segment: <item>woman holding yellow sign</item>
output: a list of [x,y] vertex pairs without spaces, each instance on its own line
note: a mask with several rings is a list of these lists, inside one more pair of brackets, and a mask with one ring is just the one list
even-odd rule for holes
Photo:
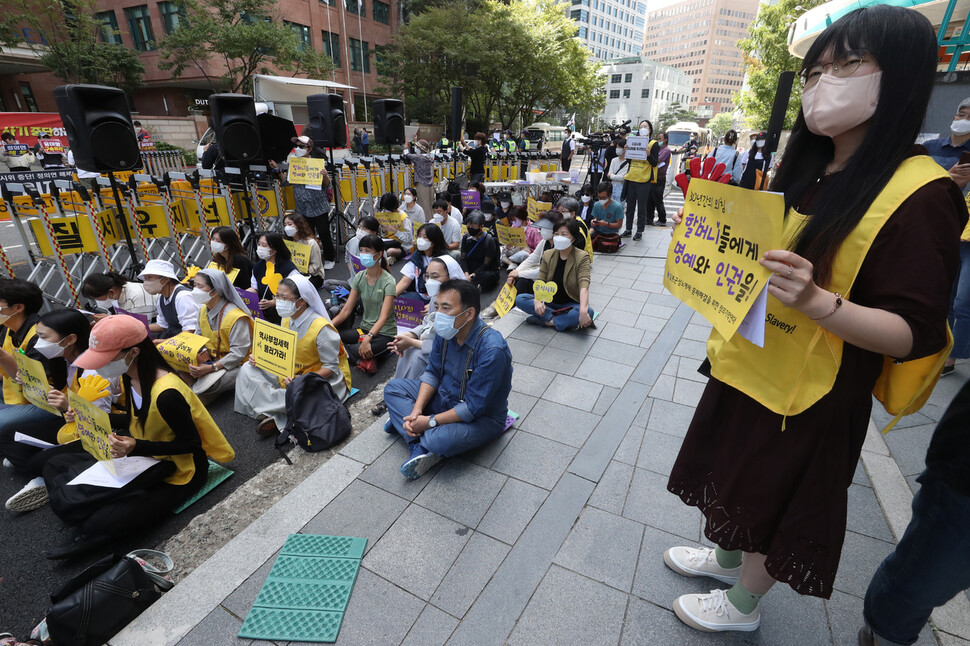
[[325,270],[319,241],[313,233],[307,220],[301,215],[294,213],[288,213],[284,218],[284,232],[287,239],[295,243],[309,246],[309,265],[306,274],[317,289],[322,288],[325,278]]
[[[786,209],[782,248],[758,252],[762,266],[773,272],[769,285],[763,349],[736,334],[727,339],[713,331],[707,345],[711,377],[697,407],[666,487],[686,504],[698,507],[706,518],[705,536],[718,547],[678,546],[664,552],[666,565],[681,575],[711,577],[726,583],[730,589],[681,596],[672,604],[680,620],[703,631],[752,631],[760,625],[759,599],[779,580],[801,594],[830,598],[846,531],[847,497],[870,420],[873,390],[891,357],[905,361],[936,355],[940,368],[948,348],[947,314],[950,290],[959,262],[958,241],[968,213],[957,185],[913,142],[921,129],[937,66],[937,40],[928,19],[902,7],[878,5],[848,13],[820,34],[803,60],[801,109],[771,191],[783,192]],[[902,387],[908,395],[919,393],[916,376]]]
[[278,284],[284,278],[301,274],[291,260],[291,254],[281,235],[275,232],[264,232],[259,236],[256,251],[259,260],[254,264],[251,282],[248,290],[257,294],[260,298],[259,305],[267,321],[279,324],[280,318],[275,307],[275,297]]

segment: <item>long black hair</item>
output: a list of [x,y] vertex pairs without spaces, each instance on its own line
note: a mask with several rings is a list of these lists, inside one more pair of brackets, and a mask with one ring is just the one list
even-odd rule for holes
[[291,261],[291,253],[285,242],[284,238],[278,232],[266,231],[259,234],[259,239],[265,239],[269,247],[276,251],[275,262]]
[[129,280],[122,275],[115,272],[103,272],[105,273],[93,274],[86,278],[81,287],[81,294],[87,298],[94,299],[98,299],[106,295],[109,290],[113,288],[122,288]]
[[[821,33],[805,57],[802,68],[807,69],[816,64],[822,54],[830,50],[833,61],[857,49],[867,51],[880,67],[882,78],[877,107],[863,140],[842,171],[830,176],[812,209],[812,215],[793,241],[792,250],[813,263],[816,282],[824,287],[830,281],[833,262],[841,244],[857,225],[878,194],[887,184],[899,165],[913,153],[913,144],[923,122],[933,84],[938,55],[936,37],[929,20],[916,12],[900,7],[879,5],[857,10],[845,15]],[[813,134],[806,126],[804,112],[800,111],[784,154],[784,160],[770,188],[784,193],[786,210],[796,204],[823,175],[827,164],[833,159],[834,145],[829,137]]]
[[151,395],[154,384],[158,379],[157,374],[159,370],[169,373],[173,371],[159,352],[150,336],[146,336],[142,341],[135,345],[124,349],[126,353],[133,348],[139,348],[140,351],[135,360],[137,364],[137,371],[141,388],[142,402],[141,410],[136,410],[131,395],[130,377],[126,373],[122,376],[126,394],[126,401],[131,402],[131,409],[144,427],[150,409]]
[[425,254],[425,252],[415,252],[423,255],[434,256],[439,256],[448,252],[448,246],[443,234],[438,224],[434,223],[428,223],[421,226],[417,231],[417,236],[423,232],[425,236],[432,245],[428,250],[430,254]]
[[231,273],[235,269],[234,260],[237,255],[246,256],[246,252],[242,245],[238,235],[234,228],[227,226],[218,226],[211,231],[213,236],[218,235],[220,240],[226,247],[225,253],[226,262],[222,262],[221,256],[213,253],[213,261],[227,273]]

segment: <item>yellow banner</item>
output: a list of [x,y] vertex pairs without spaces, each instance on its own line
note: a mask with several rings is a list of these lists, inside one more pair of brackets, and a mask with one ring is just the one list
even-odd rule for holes
[[[75,216],[50,218],[54,235],[61,249],[61,253],[65,255],[84,252],[98,253],[99,249],[91,221],[87,217]],[[116,222],[113,208],[99,212],[96,216],[101,224],[105,239],[105,246],[109,247],[120,240],[119,228]],[[47,231],[42,219],[32,219],[28,221],[43,256],[50,256],[55,255],[47,236]]]
[[494,306],[499,317],[503,317],[510,312],[514,305],[517,291],[514,285],[506,283],[498,295],[495,301]]
[[404,220],[407,216],[403,213],[399,211],[393,212],[376,212],[375,216],[380,223],[384,226],[391,227],[398,231],[404,231],[403,224]]
[[[225,199],[220,196],[215,197],[202,197],[201,202],[205,213],[206,223],[209,228],[221,226],[231,226],[231,221],[230,212]],[[183,199],[181,208],[185,211],[187,219],[191,226],[199,222],[197,202],[193,199]],[[178,221],[176,227],[178,230]]]
[[257,367],[280,377],[294,377],[295,369],[295,359],[298,336],[296,331],[284,328],[261,319],[255,319],[252,353]]
[[322,159],[302,158],[292,157],[289,162],[287,180],[292,184],[299,184],[320,187],[323,181],[323,177],[326,172],[326,161]]
[[496,231],[499,244],[523,248],[527,246],[524,228],[513,227],[496,222]]
[[188,332],[182,332],[175,336],[164,340],[155,346],[172,369],[187,373],[189,365],[197,365],[197,355],[206,345],[208,338]]
[[143,238],[158,238],[171,237],[171,232],[165,214],[163,205],[149,204],[143,204],[137,207],[135,212],[137,219],[138,227]]
[[176,231],[180,233],[201,233],[201,225],[194,199],[179,199],[171,201],[171,211]]
[[77,432],[86,451],[105,466],[112,474],[116,474],[111,454],[109,438],[111,434],[111,427],[108,414],[91,402],[68,389],[67,394],[70,406],[74,410],[77,427]]
[[[280,213],[277,203],[275,192],[270,189],[258,191],[257,204],[251,207],[251,215],[254,218],[271,218],[278,217]],[[244,220],[250,216],[250,212],[246,208],[242,193],[232,193],[237,216],[240,220]],[[249,202],[252,203],[250,198]]]
[[307,273],[309,269],[311,249],[311,244],[302,243],[286,240],[285,243],[291,253],[291,260],[300,272]]
[[17,364],[22,386],[22,391],[25,398],[39,408],[56,415],[61,416],[61,412],[48,404],[47,395],[51,389],[43,365],[38,361],[29,357],[22,353],[15,351],[13,355]]
[[684,208],[684,220],[674,231],[668,250],[665,268],[664,286],[672,293],[705,317],[725,339],[730,339],[744,319],[771,274],[757,262],[765,251],[781,248],[784,210],[783,195],[748,190],[707,180],[694,179],[690,182]]
[[529,197],[527,201],[527,213],[530,220],[536,221],[542,213],[553,209],[552,203],[546,202],[540,202],[533,197]]

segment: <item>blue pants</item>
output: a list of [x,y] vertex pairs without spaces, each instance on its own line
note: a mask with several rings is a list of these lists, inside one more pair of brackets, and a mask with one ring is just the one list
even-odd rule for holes
[[951,305],[948,319],[954,338],[954,344],[950,357],[956,359],[970,358],[970,242],[960,241],[960,248],[961,265],[957,278],[954,282],[951,297]]
[[[433,454],[444,457],[456,455],[488,443],[498,438],[504,431],[504,414],[501,421],[485,418],[479,418],[470,423],[461,422],[441,425],[434,428],[428,428],[420,438],[421,445]],[[411,414],[420,391],[421,381],[414,379],[392,379],[386,385],[384,391],[384,400],[388,410],[390,420],[397,432],[408,442],[416,441],[403,429],[403,417]],[[443,412],[453,407],[444,405],[437,392],[425,411],[426,414]]]
[[912,503],[913,517],[895,551],[887,557],[876,571],[866,593],[864,605],[864,619],[883,645],[889,646],[914,644],[933,609],[944,604],[957,594],[970,587],[970,498],[958,492],[928,472],[924,472],[919,479],[921,486]]
[[[579,324],[580,305],[574,302],[561,304],[547,303],[543,317],[538,317],[535,313],[535,296],[530,294],[521,294],[516,297],[515,306],[528,314],[545,322],[552,321],[558,331],[576,329]],[[554,317],[553,311],[569,307],[569,310]],[[594,309],[588,308],[588,313],[591,318],[594,314]]]
[[0,453],[19,469],[24,470],[29,460],[42,449],[23,443],[15,441],[15,434],[18,432],[55,445],[57,432],[65,422],[62,418],[30,404],[10,405],[0,409]]

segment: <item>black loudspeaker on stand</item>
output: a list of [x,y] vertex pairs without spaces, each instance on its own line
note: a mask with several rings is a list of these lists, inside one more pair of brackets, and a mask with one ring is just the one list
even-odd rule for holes
[[107,172],[117,207],[117,219],[124,236],[131,260],[128,272],[132,278],[136,277],[144,266],[139,260],[130,233],[114,171],[128,171],[138,169],[141,164],[140,150],[132,122],[126,96],[121,89],[104,86],[79,84],[56,87],[53,93],[60,117],[65,128],[76,166],[88,171]]
[[406,140],[405,132],[404,109],[403,101],[395,99],[382,99],[373,102],[374,117],[375,143],[390,145],[404,145]]
[[344,102],[342,96],[338,94],[315,94],[307,97],[308,119],[308,126],[303,132],[312,139],[315,148],[326,149],[329,153],[329,165],[327,170],[331,177],[336,213],[340,215],[340,189],[334,161],[333,147],[347,147],[347,130],[344,109]]

